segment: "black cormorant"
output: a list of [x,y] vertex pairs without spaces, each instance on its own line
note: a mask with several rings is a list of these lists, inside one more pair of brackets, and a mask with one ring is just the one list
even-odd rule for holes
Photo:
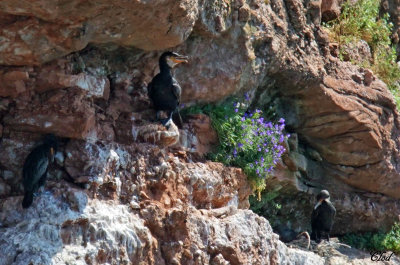
[[331,231],[333,224],[334,219],[336,212],[335,208],[329,200],[330,196],[328,190],[323,190],[316,196],[317,202],[312,212],[311,221],[312,232],[311,235],[311,239],[315,240],[318,244],[320,242],[323,234],[326,235],[327,240],[329,241],[329,235]]
[[32,150],[32,151],[27,157],[24,164],[23,171],[23,185],[25,194],[22,203],[23,208],[28,208],[32,203],[33,199],[33,195],[39,188],[39,187],[43,186],[46,180],[48,168],[50,163],[54,162],[54,157],[58,146],[57,141],[54,135],[50,134],[45,136],[43,143]]
[[154,107],[157,112],[157,120],[159,120],[159,111],[168,111],[168,118],[161,120],[164,126],[168,127],[174,113],[177,112],[177,120],[176,122],[179,128],[182,122],[178,109],[180,103],[181,95],[181,88],[176,80],[173,78],[171,70],[176,65],[184,62],[187,63],[187,57],[177,54],[178,53],[168,51],[162,54],[159,59],[159,65],[160,71],[152,80],[148,85],[148,97],[152,100]]

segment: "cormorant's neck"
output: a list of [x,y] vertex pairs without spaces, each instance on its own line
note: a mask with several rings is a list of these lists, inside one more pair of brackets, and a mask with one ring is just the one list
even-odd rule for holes
[[167,62],[163,60],[159,62],[160,73],[163,74],[172,75],[171,69]]

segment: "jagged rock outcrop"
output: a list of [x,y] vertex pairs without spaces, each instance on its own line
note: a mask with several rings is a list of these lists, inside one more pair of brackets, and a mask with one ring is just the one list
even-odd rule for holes
[[[109,263],[119,260],[123,263],[156,264],[273,264],[287,263],[322,264],[326,260],[316,255],[286,248],[273,233],[267,221],[247,210],[250,190],[242,171],[202,160],[200,155],[211,149],[216,140],[215,134],[206,134],[210,124],[206,117],[199,116],[188,122],[180,132],[173,126],[168,130],[154,123],[155,114],[146,95],[146,86],[157,71],[158,49],[171,48],[189,56],[190,62],[174,71],[183,89],[182,101],[189,104],[215,102],[235,93],[249,91],[254,107],[274,106],[278,115],[286,119],[288,132],[292,135],[288,143],[288,152],[267,184],[268,190],[280,190],[276,202],[281,203],[281,209],[264,207],[264,215],[271,216],[271,221],[285,224],[297,231],[307,230],[315,192],[322,188],[327,188],[338,211],[333,233],[338,234],[390,227],[400,213],[399,123],[396,106],[386,86],[369,71],[339,60],[321,25],[321,1],[276,0],[218,1],[99,1],[95,5],[82,1],[6,1],[0,2],[0,65],[0,199],[0,261],[39,264],[70,262],[94,264]],[[20,208],[21,188],[21,167],[26,156],[43,133],[55,133],[61,140],[57,166],[52,171],[45,193],[35,199],[34,207],[24,212]],[[87,190],[77,189],[61,179],[87,184]]]
[[341,4],[345,1],[335,0],[322,0],[321,3],[321,10],[322,22],[328,22],[334,19],[338,18],[341,12],[340,8]]
[[[3,26],[0,33],[2,41],[2,48],[0,54],[0,64],[13,65],[39,65],[82,49],[89,43],[112,43],[133,46],[146,50],[152,50],[170,48],[183,42],[190,34],[197,18],[198,6],[198,1],[183,0],[177,1],[173,0],[165,1],[111,1],[105,0],[94,3],[78,0],[65,2],[43,1],[27,1],[16,3],[12,1],[1,1],[0,6],[0,21]],[[157,17],[157,24],[153,19]]]
[[[57,178],[58,170],[51,171],[52,178],[46,184],[46,191],[35,198],[32,207],[26,210],[21,209],[22,196],[12,196],[2,200],[0,208],[0,264],[62,264],[66,263],[83,264],[241,264],[296,264],[297,260],[303,260],[310,264],[323,264],[323,259],[317,255],[303,251],[288,249],[273,232],[267,220],[244,208],[248,207],[248,196],[251,191],[246,177],[240,169],[223,167],[220,163],[190,161],[195,158],[188,153],[186,159],[183,153],[177,155],[150,144],[137,144],[128,146],[111,144],[92,144],[77,140],[69,142],[65,150],[66,156],[65,165],[68,171],[69,165],[74,165],[82,175],[86,175],[90,185],[89,190],[83,190]],[[68,151],[71,145],[81,151],[74,153]],[[81,164],[85,160],[90,164]]]

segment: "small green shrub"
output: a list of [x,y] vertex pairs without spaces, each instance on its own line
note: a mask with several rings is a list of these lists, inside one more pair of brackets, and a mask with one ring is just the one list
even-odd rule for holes
[[[249,202],[251,206],[251,210],[259,215],[263,216],[265,214],[263,208],[267,206],[272,207],[276,210],[279,210],[282,206],[274,201],[279,195],[279,192],[280,188],[278,188],[278,189],[266,192],[265,189],[262,193],[261,191],[261,196],[250,196],[249,198]],[[270,217],[268,221],[272,222],[275,221],[271,219],[274,219]]]
[[382,45],[390,45],[390,36],[392,28],[392,24],[388,22],[389,16],[387,13],[382,19],[378,18],[379,14],[380,0],[360,0],[354,3],[347,1],[342,5],[342,10],[341,15],[337,19],[327,23],[325,25],[329,30],[331,37],[341,45],[350,42],[356,42],[360,40],[365,40],[374,52],[377,46]]
[[396,223],[389,232],[389,233],[386,234],[383,244],[384,244],[385,249],[390,250],[396,253],[396,254],[400,254],[400,223]]
[[399,94],[400,69],[396,62],[396,58],[397,56],[395,47],[390,48],[386,46],[378,46],[374,54],[374,63],[368,66],[373,70],[374,74],[375,73],[386,83],[391,91],[395,96],[395,97],[399,97],[398,92]]
[[205,113],[211,117],[212,124],[218,135],[219,141],[219,145],[214,153],[207,155],[211,160],[221,162],[226,165],[235,166],[242,168],[248,177],[252,186],[258,193],[265,188],[265,180],[270,174],[285,150],[282,144],[289,137],[283,133],[285,125],[284,119],[281,119],[275,124],[267,120],[262,111],[258,109],[254,111],[247,111],[248,105],[246,102],[240,102],[230,99],[221,104],[213,105],[208,105],[201,107],[196,107],[185,111],[185,113]]
[[368,232],[363,234],[348,234],[342,237],[341,240],[355,248],[372,251],[372,250],[377,251],[392,251],[397,254],[400,254],[400,224],[396,222],[388,233],[379,232],[375,233]]
[[331,39],[339,44],[340,56],[342,59],[345,52],[344,45],[348,43],[356,43],[361,40],[366,41],[371,48],[372,56],[372,61],[354,62],[362,67],[369,68],[387,84],[394,96],[398,107],[400,108],[399,81],[400,83],[400,70],[396,62],[396,49],[390,47],[391,43],[390,37],[393,25],[389,21],[389,15],[385,14],[382,18],[379,18],[380,0],[360,0],[354,3],[350,1],[345,2],[342,7],[342,12],[338,19],[325,24],[326,29],[329,31]]
[[384,233],[374,233],[366,232],[368,233],[360,234],[348,234],[342,237],[342,240],[346,243],[353,247],[364,250],[371,250],[382,251],[384,250],[383,243],[383,242],[385,235]]

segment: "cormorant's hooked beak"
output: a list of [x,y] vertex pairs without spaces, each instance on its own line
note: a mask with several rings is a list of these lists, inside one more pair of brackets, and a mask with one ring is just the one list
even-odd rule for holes
[[182,63],[188,63],[188,58],[187,56],[179,55],[180,56],[175,56],[171,58],[172,61],[177,64]]

